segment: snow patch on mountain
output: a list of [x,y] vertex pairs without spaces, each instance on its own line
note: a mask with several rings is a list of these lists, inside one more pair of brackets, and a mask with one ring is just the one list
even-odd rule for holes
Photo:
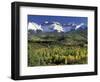
[[84,25],[84,23],[80,23],[82,24],[77,25],[75,29],[76,30],[80,28],[80,27]]

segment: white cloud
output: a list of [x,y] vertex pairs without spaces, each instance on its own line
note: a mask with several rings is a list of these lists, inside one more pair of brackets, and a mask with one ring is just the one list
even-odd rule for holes
[[45,21],[46,25],[48,22],[49,21]]

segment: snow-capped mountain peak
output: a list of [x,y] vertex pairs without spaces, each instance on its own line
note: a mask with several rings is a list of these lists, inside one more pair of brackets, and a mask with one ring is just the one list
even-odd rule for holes
[[58,32],[64,32],[64,30],[60,23],[58,22],[53,22],[52,26],[51,24],[51,28],[52,28]]
[[39,30],[43,31],[43,28],[42,30],[41,25],[39,25],[33,22],[29,22],[28,27],[29,30],[34,30],[35,31]]
[[80,23],[82,24],[77,25],[75,29],[76,30],[80,28],[80,27],[84,25],[84,23]]

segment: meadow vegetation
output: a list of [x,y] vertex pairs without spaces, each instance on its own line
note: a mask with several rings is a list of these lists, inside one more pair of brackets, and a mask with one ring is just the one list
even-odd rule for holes
[[[88,59],[87,44],[87,37],[85,35],[87,34],[82,35],[78,35],[80,34],[75,32],[71,33],[63,34],[65,33],[60,34],[54,33],[56,34],[42,34],[44,33],[39,34],[35,34],[31,36],[31,39],[29,36],[28,43],[28,66],[39,66],[56,65],[65,65],[82,64],[87,64]],[[83,33],[85,33],[84,31]]]

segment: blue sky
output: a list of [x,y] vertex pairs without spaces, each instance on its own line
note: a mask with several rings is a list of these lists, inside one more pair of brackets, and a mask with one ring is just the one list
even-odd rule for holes
[[45,21],[52,22],[56,22],[54,21],[61,23],[62,24],[69,23],[73,23],[78,24],[83,23],[87,25],[88,23],[88,18],[86,17],[76,17],[72,16],[74,17],[64,16],[54,16],[40,15],[28,15],[28,22],[34,22],[38,24],[41,24],[45,22]]

